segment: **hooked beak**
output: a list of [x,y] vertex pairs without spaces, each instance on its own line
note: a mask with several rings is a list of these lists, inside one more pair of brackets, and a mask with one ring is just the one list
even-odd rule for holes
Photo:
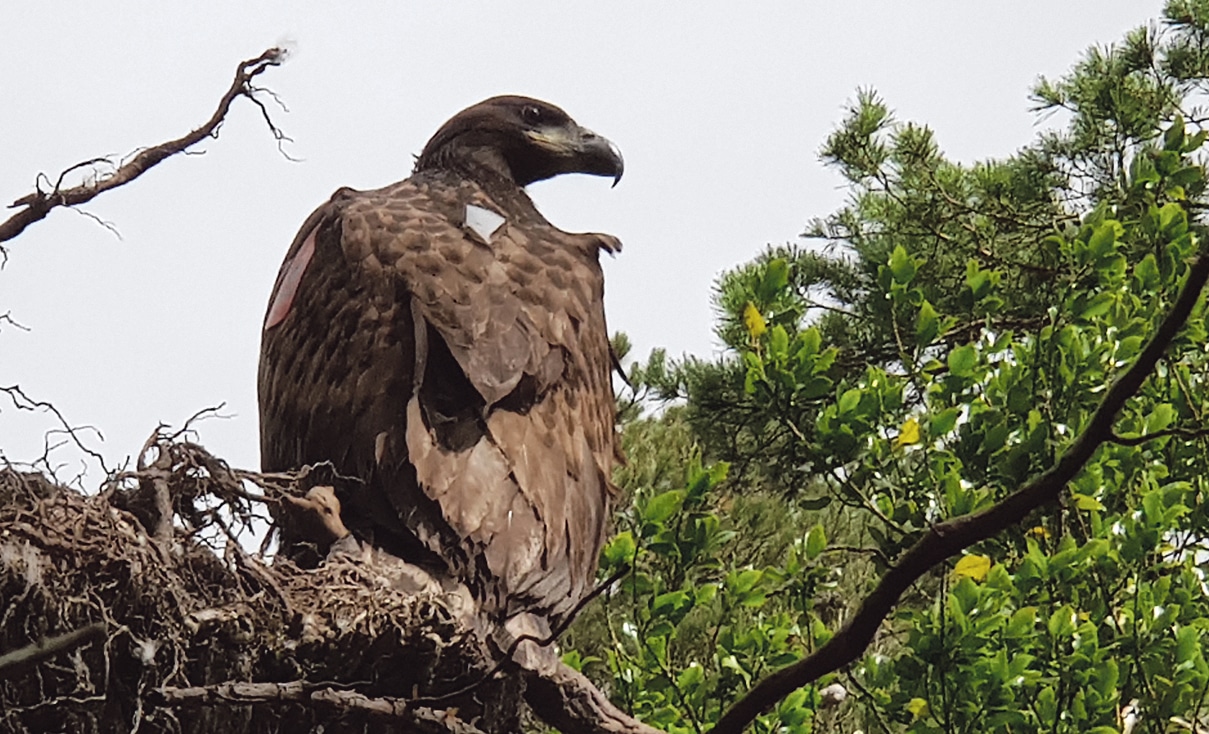
[[624,171],[624,162],[620,151],[612,142],[588,129],[572,123],[571,125],[546,127],[525,131],[525,135],[535,144],[566,160],[567,167],[561,172],[573,172],[612,177],[614,187],[620,180]]

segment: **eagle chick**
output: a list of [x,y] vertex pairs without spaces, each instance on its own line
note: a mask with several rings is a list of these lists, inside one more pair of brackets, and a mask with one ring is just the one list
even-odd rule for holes
[[[615,490],[609,478],[618,452],[599,251],[620,249],[616,237],[569,233],[552,226],[536,209],[523,187],[559,174],[576,172],[621,178],[623,158],[609,141],[576,124],[561,108],[533,99],[506,95],[486,100],[455,115],[427,142],[409,179],[373,191],[339,190],[304,222],[281,267],[265,318],[259,372],[262,469],[274,473],[330,460],[338,473],[359,479],[340,490],[341,520],[355,536],[419,565],[463,581],[488,613],[505,618],[527,611],[557,624],[591,588]],[[302,540],[283,532],[282,551],[291,556]]]

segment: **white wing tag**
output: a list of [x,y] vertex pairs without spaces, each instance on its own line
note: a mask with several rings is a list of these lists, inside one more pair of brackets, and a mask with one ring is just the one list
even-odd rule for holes
[[472,204],[467,204],[465,214],[465,225],[482,239],[486,243],[490,243],[492,235],[504,224],[506,218],[495,212]]

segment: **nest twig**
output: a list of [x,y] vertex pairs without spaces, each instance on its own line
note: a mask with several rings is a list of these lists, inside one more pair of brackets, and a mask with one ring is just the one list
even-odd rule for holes
[[[479,678],[493,659],[483,640],[470,629],[463,599],[450,599],[437,587],[421,592],[401,586],[389,564],[373,558],[335,558],[311,570],[243,548],[255,523],[266,523],[263,508],[300,489],[273,476],[249,490],[246,472],[235,472],[199,445],[157,432],[147,444],[136,470],[115,476],[102,493],[90,497],[54,484],[37,474],[0,470],[0,651],[12,651],[0,663],[0,731],[226,731],[393,731],[507,731],[516,720],[517,679],[497,678],[443,710],[408,705],[415,696],[453,690]],[[475,721],[494,722],[481,730]]]
[[[513,662],[513,652],[527,639],[545,648],[556,638],[523,637],[501,647],[466,588],[360,544],[347,533],[331,505],[331,482],[346,481],[324,464],[299,473],[267,475],[233,469],[198,444],[160,428],[146,442],[134,470],[113,475],[101,493],[89,497],[35,474],[0,469],[0,732],[78,731],[231,732],[331,731],[510,732],[519,730],[522,695],[541,718],[567,732],[655,733],[618,709],[587,680],[560,662],[538,671]],[[295,538],[313,534],[320,561],[311,569],[267,553],[274,529],[286,523]],[[248,549],[256,530],[266,536],[259,550]]]

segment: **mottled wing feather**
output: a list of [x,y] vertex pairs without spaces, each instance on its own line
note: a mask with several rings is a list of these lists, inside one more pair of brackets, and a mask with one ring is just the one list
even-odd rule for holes
[[[282,468],[328,459],[369,483],[361,509],[381,511],[382,494],[412,534],[510,612],[532,606],[555,616],[566,613],[591,585],[606,522],[611,489],[608,478],[615,455],[610,363],[603,309],[603,284],[595,236],[561,233],[529,206],[500,208],[473,183],[412,179],[374,192],[341,192],[309,219],[290,254],[315,230],[315,252],[287,317],[266,332],[261,375],[265,469]],[[463,226],[467,204],[512,214],[487,242]]]

